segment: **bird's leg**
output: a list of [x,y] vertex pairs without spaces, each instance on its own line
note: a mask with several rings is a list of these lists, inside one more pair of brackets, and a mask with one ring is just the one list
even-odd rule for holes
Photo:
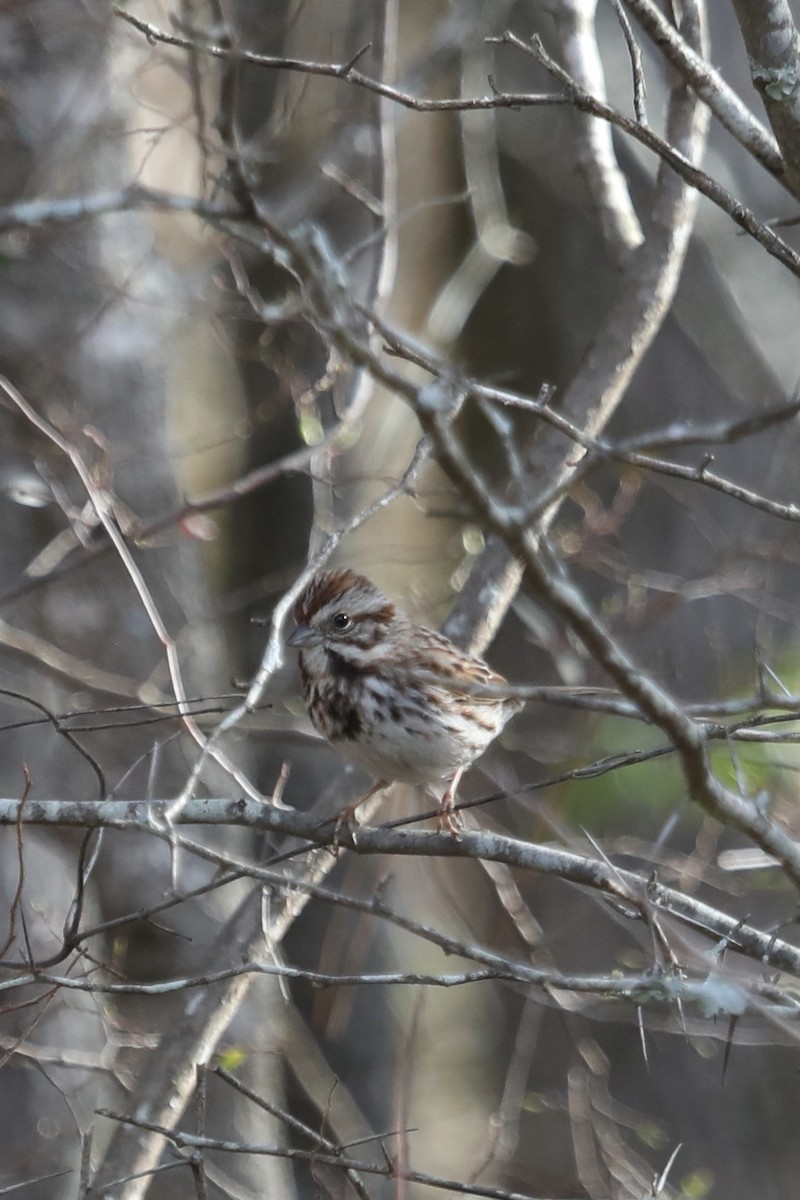
[[[373,796],[390,785],[386,780],[379,780],[354,802],[344,807],[335,818],[331,848],[338,857],[339,845],[339,835],[343,826],[347,826],[355,844],[355,833],[358,823],[356,819],[357,809]],[[328,821],[322,823],[328,824]]]
[[439,802],[439,813],[437,819],[437,828],[439,832],[448,832],[455,840],[459,840],[461,831],[465,828],[462,816],[455,808],[455,796],[464,768],[459,768],[448,783],[444,793]]

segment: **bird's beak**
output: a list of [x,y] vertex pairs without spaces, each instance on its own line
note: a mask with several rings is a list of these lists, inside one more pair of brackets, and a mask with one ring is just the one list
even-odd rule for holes
[[300,647],[307,646],[318,640],[316,632],[306,624],[301,624],[296,626],[287,639],[287,645],[294,647]]

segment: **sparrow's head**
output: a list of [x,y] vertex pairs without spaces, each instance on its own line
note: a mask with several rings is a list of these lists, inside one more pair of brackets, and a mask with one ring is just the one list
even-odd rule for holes
[[380,644],[405,618],[390,599],[365,577],[347,569],[317,572],[293,606],[293,616],[296,626],[288,639],[288,644],[303,651],[321,647],[354,661]]

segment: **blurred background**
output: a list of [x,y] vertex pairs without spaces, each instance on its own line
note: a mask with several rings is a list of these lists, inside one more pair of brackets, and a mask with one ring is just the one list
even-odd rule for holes
[[[560,85],[537,59],[502,37],[539,35],[549,53],[592,94],[634,116],[629,29],[641,51],[648,124],[668,140],[693,119],[687,138],[711,178],[766,223],[795,217],[796,196],[713,118],[705,147],[681,79],[624,5],[586,0],[290,0],[133,0],[120,11],[94,0],[2,0],[0,21],[0,371],[85,463],[150,590],[206,732],[239,700],[262,660],[266,619],[328,534],[350,523],[403,478],[422,434],[411,407],[329,347],[297,300],[296,282],[258,235],[260,216],[280,230],[318,229],[340,261],[347,291],[426,355],[486,384],[532,398],[550,384],[552,405],[617,448],[683,430],[662,456],[690,469],[686,479],[599,454],[547,514],[548,537],[584,593],[641,667],[682,702],[714,704],[796,690],[797,514],[797,420],[758,424],[732,439],[709,434],[787,405],[797,389],[798,278],[707,199],[674,196],[654,153],[560,101]],[[323,988],[266,977],[163,995],[106,995],[40,982],[5,990],[1,1025],[0,1188],[22,1184],[25,1197],[424,1196],[431,1188],[268,1155],[208,1152],[200,1173],[170,1147],[134,1145],[137,1132],[94,1111],[171,1113],[179,1128],[234,1141],[319,1150],[320,1136],[380,1165],[384,1151],[403,1167],[499,1196],[786,1198],[800,1169],[798,1057],[791,1028],[544,992],[495,980],[462,987]],[[157,836],[107,829],[87,846],[78,830],[0,829],[4,981],[57,953],[88,860],[80,927],[91,932],[53,971],[91,980],[204,979],[229,949],[278,928],[279,962],[331,974],[455,971],[469,962],[346,902],[374,899],[440,935],[562,972],[641,970],[658,958],[650,931],[599,896],[568,882],[473,861],[342,854],[314,868],[333,894],[242,923],[257,886],[243,878],[205,892],[218,867],[190,853],[174,859]],[[62,447],[6,398],[0,408],[0,795],[38,799],[171,798],[183,789],[198,752],[176,719],[165,646]],[[717,857],[746,843],[690,802],[673,757],[575,779],[576,768],[664,743],[653,728],[584,707],[531,703],[465,781],[462,798],[500,797],[471,811],[477,826],[633,867],[794,942],[798,898],[779,871],[723,872]],[[604,672],[507,560],[491,621],[474,599],[498,552],[485,522],[431,458],[398,496],[342,539],[332,560],[370,575],[416,618],[438,628],[457,607],[459,636],[518,684],[608,685]],[[329,817],[365,784],[311,733],[291,655],[270,681],[264,704],[224,739],[225,752],[267,798],[285,772],[284,802]],[[456,435],[499,499],[507,494],[513,445],[527,502],[546,495],[569,451],[532,412],[465,405]],[[717,741],[710,752],[718,774],[798,832],[794,726],[777,746]],[[709,4],[708,56],[733,91],[766,126],[734,5]],[[430,101],[505,93],[548,93],[549,104],[418,112],[354,81],[354,71]],[[259,862],[288,844],[244,829],[192,830],[214,854]],[[210,1014],[181,1090],[164,1065],[200,994]],[[714,942],[667,925],[674,960],[698,968]],[[391,820],[428,807],[411,789],[395,788],[371,820]],[[210,764],[198,794],[238,796],[229,776]],[[198,1083],[203,1063],[230,1071],[268,1105],[259,1107],[218,1074]],[[751,504],[702,484],[706,470],[758,495]],[[294,63],[347,64],[359,56],[348,79],[288,68]],[[617,201],[605,208],[596,181],[605,154]],[[682,1149],[658,1193],[653,1185],[678,1144]],[[391,359],[422,382],[422,366]]]

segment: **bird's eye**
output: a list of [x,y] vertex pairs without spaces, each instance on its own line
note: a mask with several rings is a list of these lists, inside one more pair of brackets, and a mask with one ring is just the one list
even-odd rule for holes
[[334,629],[339,632],[345,631],[351,626],[352,622],[350,615],[345,612],[337,612],[331,619],[331,624]]

